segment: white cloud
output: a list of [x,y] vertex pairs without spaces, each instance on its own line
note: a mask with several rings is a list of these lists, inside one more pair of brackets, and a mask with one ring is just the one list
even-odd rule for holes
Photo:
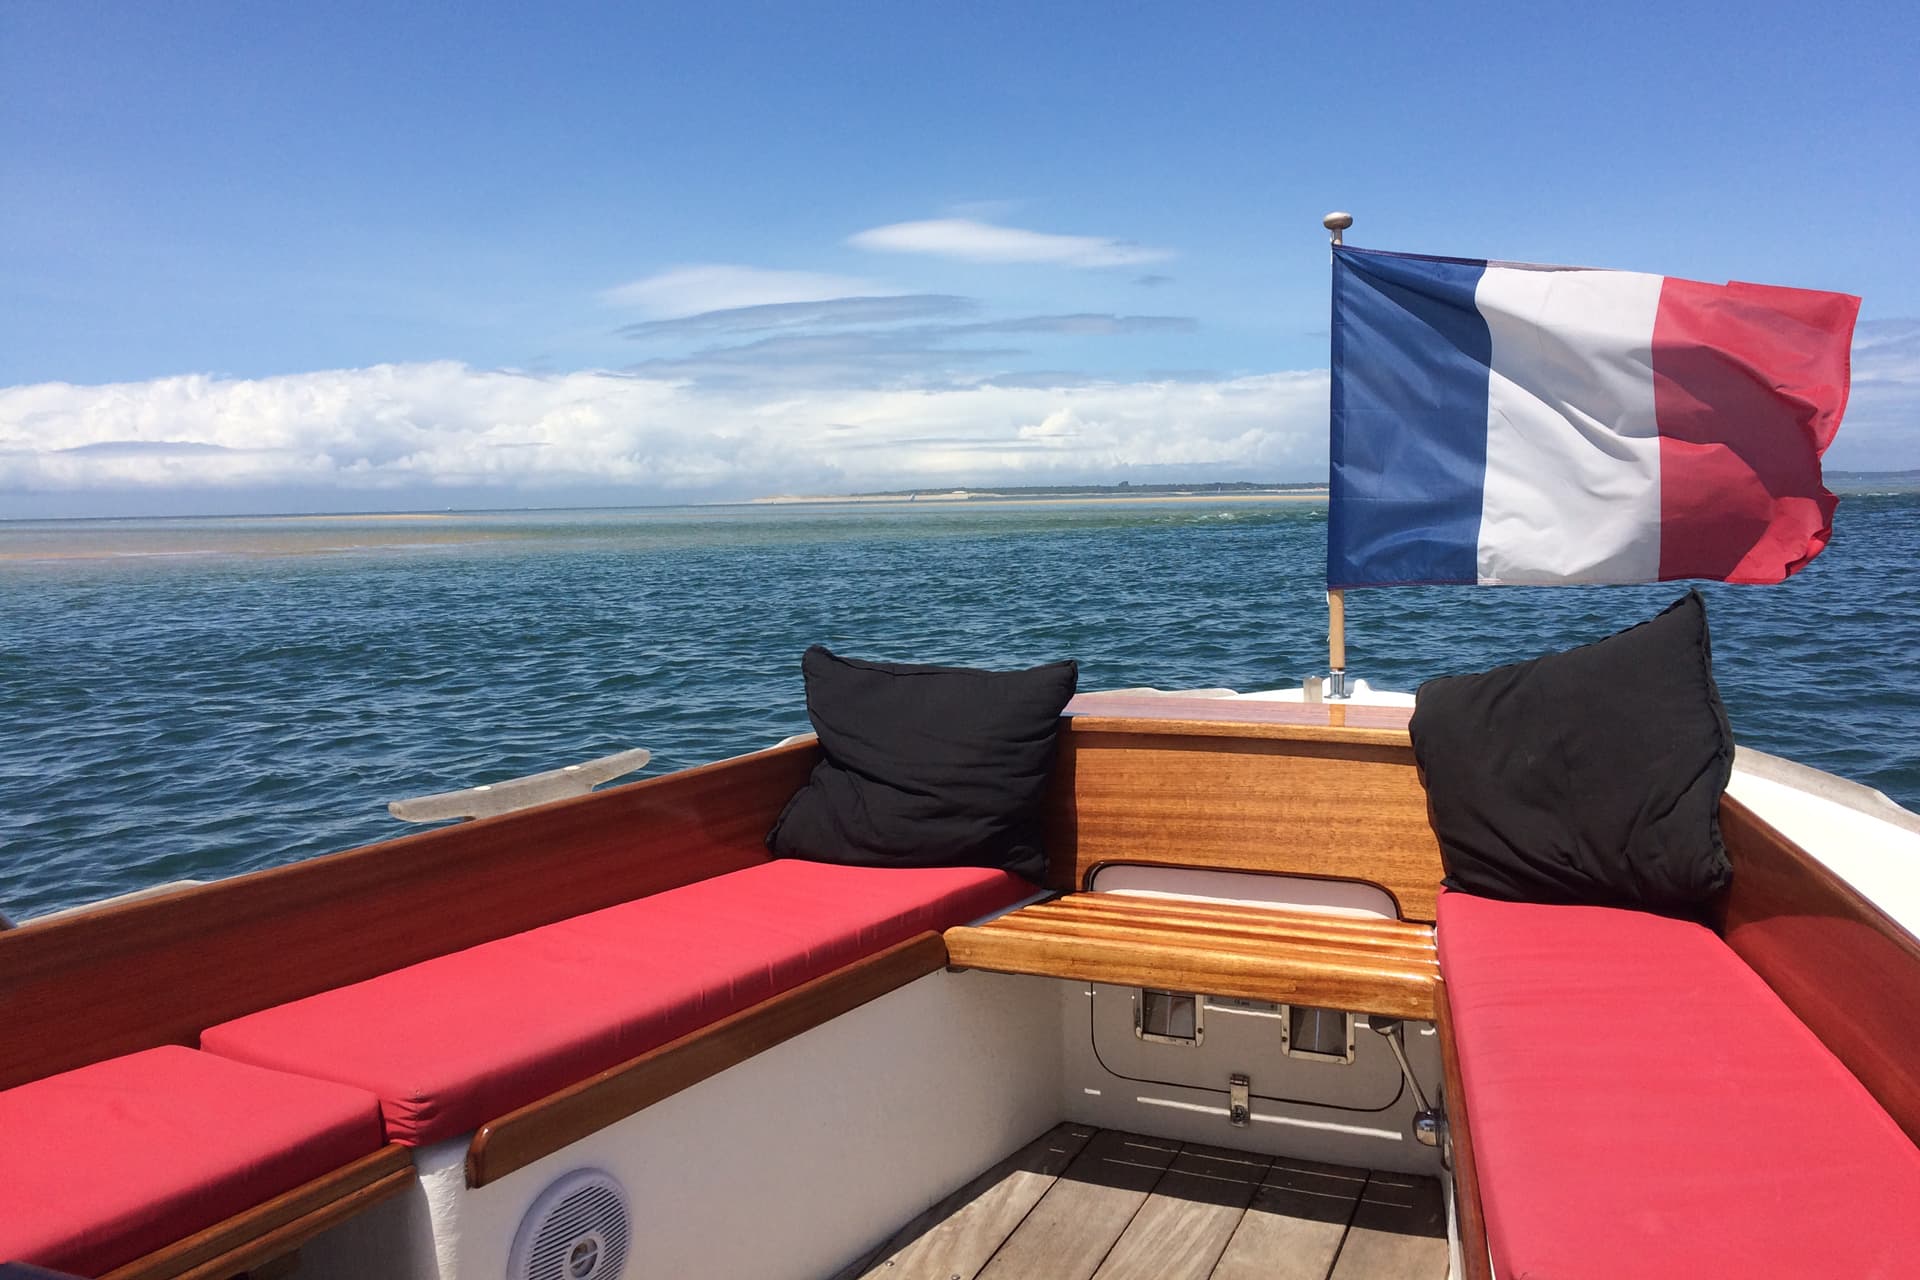
[[931,390],[864,389],[734,393],[597,371],[538,377],[440,362],[245,379],[188,376],[101,387],[53,383],[0,389],[0,490],[31,494],[298,489],[343,495],[474,488],[548,495],[573,487],[630,486],[636,498],[681,493],[738,497],[924,485],[1082,479],[1174,469],[1194,478],[1306,478],[1325,466],[1325,372],[1275,373],[1221,381],[1093,383],[1059,388],[980,386]]
[[1895,318],[1858,323],[1852,350],[1852,370],[1854,383],[1920,383],[1920,318]]
[[966,218],[949,218],[897,223],[865,230],[849,237],[848,244],[871,251],[926,254],[983,263],[1047,263],[1089,268],[1141,265],[1175,257],[1175,252],[1106,237],[1055,234],[1002,226]]
[[727,264],[696,264],[677,267],[603,291],[602,300],[612,306],[636,308],[654,317],[674,317],[737,308],[843,298],[891,295],[900,292],[873,280],[815,272],[778,270]]
[[1851,395],[1840,431],[1826,457],[1826,466],[1837,469],[1882,470],[1920,468],[1920,318],[1892,318],[1861,322],[1856,329],[1851,362]]
[[630,338],[676,338],[713,334],[736,334],[806,328],[834,328],[867,324],[885,324],[970,313],[978,306],[970,299],[951,295],[921,294],[841,297],[809,302],[777,303],[723,309],[667,319],[638,322],[620,327],[618,335]]

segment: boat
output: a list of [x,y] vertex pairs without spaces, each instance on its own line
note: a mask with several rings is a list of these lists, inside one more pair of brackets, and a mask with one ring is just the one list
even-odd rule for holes
[[[100,1272],[118,1277],[235,1274],[292,1256],[308,1277],[1000,1275],[1476,1275],[1460,1251],[1482,1248],[1433,927],[1441,869],[1406,729],[1410,707],[1359,686],[1345,702],[1282,694],[1090,693],[1069,704],[1047,806],[1048,890],[874,949],[611,1063],[591,1062],[498,1094],[444,1138],[425,1115],[412,1146],[367,1135],[334,1165],[190,1229]],[[47,919],[0,933],[6,1087],[72,1075],[102,1061],[188,1050],[209,1027],[397,973],[468,987],[479,1010],[403,1010],[433,1054],[488,1052],[434,1039],[497,999],[501,972],[432,972],[433,964],[638,904],[667,903],[769,866],[764,833],[821,752],[810,737],[730,760],[443,827],[345,853]],[[1722,808],[1734,885],[1718,916],[1724,937],[1910,1141],[1920,1123],[1911,1013],[1920,1003],[1920,818],[1857,784],[1742,748]],[[130,1135],[66,1132],[35,1147],[37,1162],[97,1161]],[[458,1087],[486,1090],[523,1061],[481,1064]],[[211,1101],[208,1132],[267,1123]],[[1607,1031],[1627,1040],[1671,1026],[1668,1011]],[[1660,1041],[1659,1059],[1684,1064],[1694,1049]],[[1875,1273],[1912,1274],[1908,1256]]]
[[[639,782],[610,783],[639,754],[398,808],[418,818],[462,820],[326,857],[31,920],[0,936],[0,1276],[493,1280],[1122,1277],[1915,1276],[1920,1268],[1920,819],[1876,791],[1740,746],[1710,800],[1731,876],[1688,911],[1502,900],[1453,887],[1413,695],[1372,690],[1333,661],[1337,680],[1272,691],[1134,689],[1076,694],[1054,718],[1035,812],[1046,857],[1036,880],[990,866],[893,867],[776,856],[767,841],[830,758],[819,733]],[[1596,708],[1629,695],[1599,686]]]

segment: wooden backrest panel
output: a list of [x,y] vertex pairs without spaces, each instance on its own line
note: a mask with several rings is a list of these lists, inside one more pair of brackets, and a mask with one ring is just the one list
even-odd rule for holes
[[1404,730],[1185,722],[1126,720],[1081,716],[1064,728],[1046,828],[1053,888],[1083,889],[1092,871],[1108,861],[1265,872],[1368,881],[1392,894],[1405,918],[1431,922],[1442,871],[1438,845],[1428,820],[1426,798]]
[[1727,942],[1852,1071],[1911,1138],[1920,1143],[1920,942],[1835,874],[1737,800],[1726,796],[1721,804],[1721,824],[1733,870],[1731,886],[1721,905],[1719,927]]
[[502,816],[419,833],[374,845],[0,933],[0,1088],[115,1055],[167,1043],[193,1044],[208,1025],[462,948],[764,861],[764,833],[818,756],[809,741]]

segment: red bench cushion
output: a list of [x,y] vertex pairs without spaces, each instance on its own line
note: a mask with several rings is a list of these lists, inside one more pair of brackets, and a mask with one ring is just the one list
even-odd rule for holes
[[881,869],[777,860],[501,939],[216,1026],[203,1033],[202,1048],[241,1060],[357,1085],[379,1096],[389,1138],[415,1146],[470,1132],[480,1124],[709,1023],[927,930],[939,930],[992,912],[1032,894],[1034,886],[1007,872],[977,868]]
[[1862,1086],[1737,955],[1705,927],[1631,910],[1509,903],[1446,891],[1438,904],[1438,948],[1451,1012],[1495,1274],[1561,1280],[1727,1276],[1864,1277],[1914,1276],[1920,1256],[1920,1152]]
[[166,1046],[90,1065],[0,1092],[0,1260],[24,1261],[86,1275],[97,1275],[210,1226],[379,1149],[383,1141],[376,1099],[360,1089],[265,1070],[177,1046]]

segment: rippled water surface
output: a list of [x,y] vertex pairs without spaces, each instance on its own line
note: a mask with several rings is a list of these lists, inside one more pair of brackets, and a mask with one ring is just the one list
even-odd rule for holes
[[[1276,687],[1325,668],[1323,504],[1206,502],[1045,505],[720,508],[421,517],[0,524],[0,907],[17,918],[172,878],[220,876],[400,834],[386,801],[531,772],[637,744],[654,750],[653,773],[756,748],[807,728],[797,659],[814,641],[859,656],[1001,667],[1076,656],[1084,687]],[[1833,547],[1795,580],[1771,589],[1707,585],[1718,676],[1739,739],[1876,786],[1910,807],[1920,807],[1920,496],[1851,496],[1841,504]],[[1349,667],[1380,686],[1400,687],[1597,638],[1657,611],[1682,587],[1620,589],[1398,589],[1349,593]]]

